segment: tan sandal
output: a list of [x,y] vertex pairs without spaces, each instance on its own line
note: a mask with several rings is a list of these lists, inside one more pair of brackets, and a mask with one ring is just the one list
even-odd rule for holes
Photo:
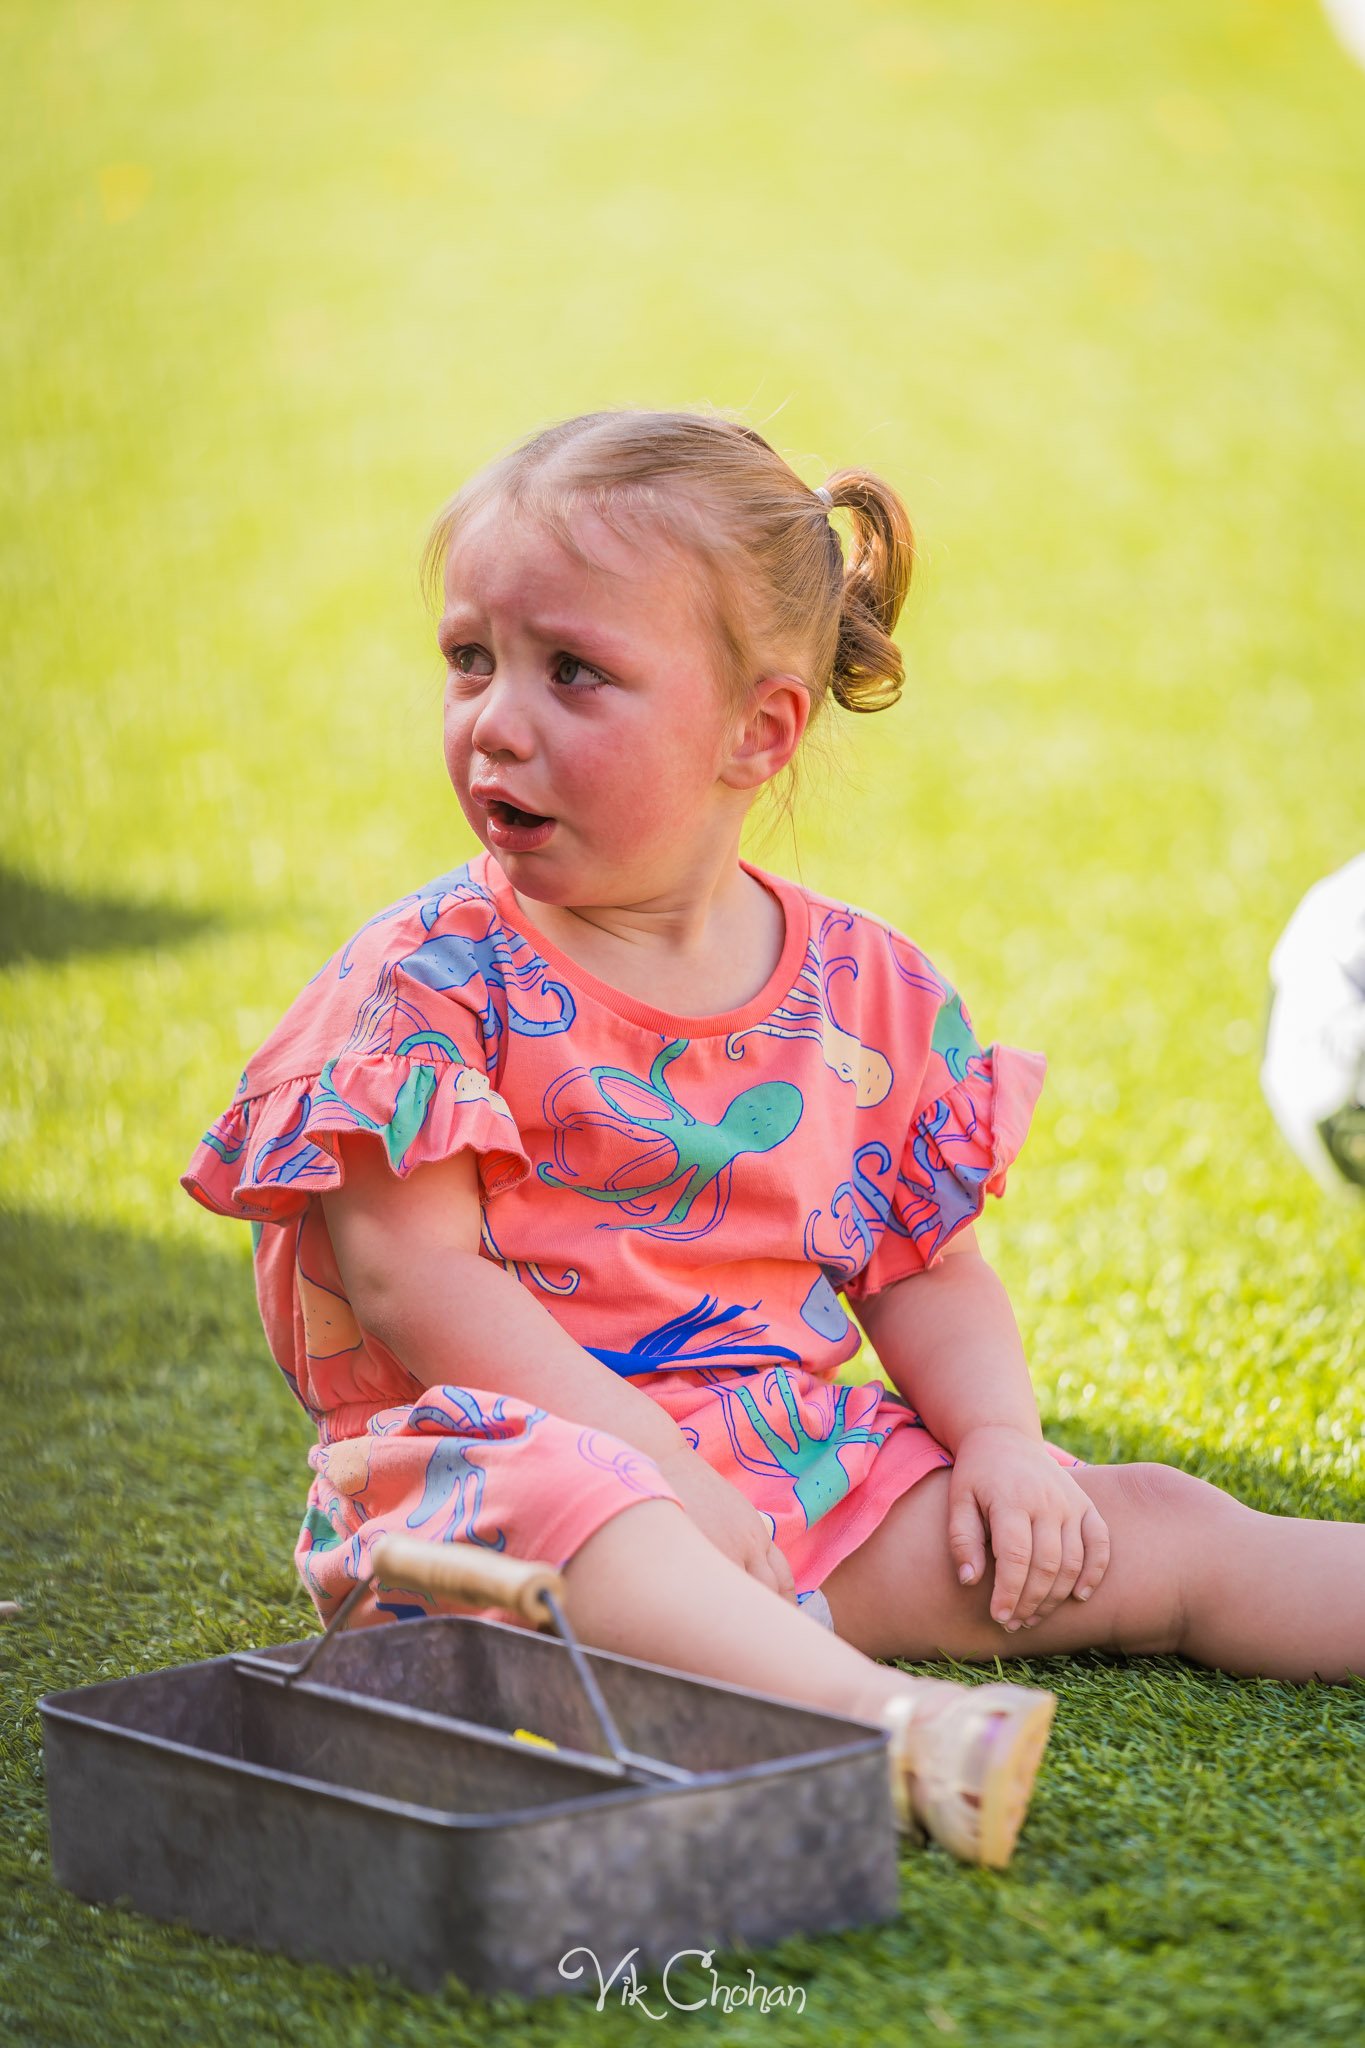
[[957,1688],[961,1700],[927,1713],[912,1695],[896,1695],[884,1705],[880,1718],[889,1731],[893,1797],[900,1829],[923,1840],[923,1831],[964,1860],[1002,1869],[1009,1863],[1055,1714],[1056,1696],[1044,1690],[999,1683]]

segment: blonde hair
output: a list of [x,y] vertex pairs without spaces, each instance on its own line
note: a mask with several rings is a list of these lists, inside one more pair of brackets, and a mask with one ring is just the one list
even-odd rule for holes
[[[724,656],[721,673],[737,710],[760,674],[796,674],[811,695],[810,727],[829,699],[860,714],[887,708],[900,698],[904,664],[892,635],[909,587],[915,555],[912,526],[899,496],[879,477],[854,467],[836,471],[817,495],[754,429],[722,415],[620,409],[586,414],[546,428],[487,465],[446,502],[433,524],[422,554],[421,580],[429,605],[442,607],[446,554],[461,528],[489,503],[500,499],[544,524],[567,549],[582,557],[573,519],[586,506],[627,539],[637,543],[662,534],[683,560],[697,558],[699,595]],[[828,515],[845,511],[852,533],[847,557]]]

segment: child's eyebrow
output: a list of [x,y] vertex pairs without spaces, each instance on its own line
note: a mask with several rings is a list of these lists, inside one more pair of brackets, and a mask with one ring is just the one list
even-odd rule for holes
[[437,623],[436,634],[438,641],[443,644],[454,635],[463,630],[473,630],[478,615],[470,607],[456,607],[445,612]]
[[[529,619],[525,622],[528,635],[546,647],[569,649],[580,652],[611,667],[629,662],[629,644],[617,640],[593,624],[549,619]],[[461,605],[446,612],[437,624],[437,639],[442,646],[466,632],[477,633],[485,628],[482,616],[473,606]]]
[[568,622],[534,619],[527,622],[530,633],[544,645],[556,648],[568,648],[594,654],[610,665],[628,660],[629,651],[626,643],[618,641],[592,623]]

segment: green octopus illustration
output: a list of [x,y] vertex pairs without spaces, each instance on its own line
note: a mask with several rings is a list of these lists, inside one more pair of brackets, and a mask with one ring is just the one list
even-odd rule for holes
[[844,1409],[855,1389],[844,1385],[835,1390],[835,1409],[828,1435],[816,1437],[804,1429],[788,1375],[778,1372],[777,1386],[793,1430],[794,1444],[790,1444],[774,1430],[746,1386],[738,1385],[725,1389],[724,1399],[738,1401],[754,1430],[782,1471],[793,1479],[793,1492],[809,1527],[847,1496],[851,1481],[837,1453],[843,1444],[882,1444],[890,1431],[863,1426],[843,1428]]
[[941,1004],[936,1016],[930,1048],[943,1059],[954,1080],[960,1082],[966,1077],[968,1059],[980,1055],[981,1049],[965,1013],[960,995],[953,994]]
[[335,1548],[345,1540],[344,1532],[339,1529],[333,1519],[317,1504],[310,1504],[307,1509],[301,1530],[311,1537],[311,1549],[322,1552]]
[[[336,1059],[327,1060],[318,1079],[318,1101],[341,1105],[355,1120],[357,1127],[375,1132],[382,1137],[394,1168],[401,1167],[408,1151],[422,1129],[441,1080],[440,1071],[430,1064],[414,1064],[398,1091],[391,1120],[381,1125],[338,1094],[331,1079]],[[412,1052],[418,1044],[437,1043],[453,1064],[465,1064],[457,1046],[441,1033],[414,1034],[395,1050],[404,1053]]]
[[[794,1132],[804,1104],[800,1090],[786,1081],[766,1082],[741,1091],[714,1125],[700,1120],[676,1098],[666,1078],[667,1067],[685,1051],[690,1041],[679,1038],[664,1045],[651,1065],[648,1081],[615,1066],[594,1066],[587,1074],[610,1111],[636,1129],[642,1126],[653,1132],[677,1154],[671,1170],[656,1179],[598,1188],[580,1185],[542,1163],[537,1171],[542,1181],[599,1202],[615,1204],[639,1201],[678,1185],[678,1200],[658,1229],[686,1223],[699,1196],[716,1187],[716,1214],[702,1229],[712,1229],[728,1207],[730,1170],[740,1155],[771,1152]],[[580,1122],[601,1122],[601,1116],[557,1115],[553,1098],[576,1076],[571,1073],[552,1089],[546,1103],[547,1121],[557,1128],[556,1157],[564,1164],[558,1134]],[[657,1115],[624,1106],[617,1096],[623,1088],[652,1099],[660,1105]]]

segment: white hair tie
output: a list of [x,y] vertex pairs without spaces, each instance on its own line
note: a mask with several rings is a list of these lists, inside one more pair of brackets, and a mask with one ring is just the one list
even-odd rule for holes
[[833,509],[832,495],[828,488],[823,485],[815,488],[814,495],[820,500],[827,510]]

